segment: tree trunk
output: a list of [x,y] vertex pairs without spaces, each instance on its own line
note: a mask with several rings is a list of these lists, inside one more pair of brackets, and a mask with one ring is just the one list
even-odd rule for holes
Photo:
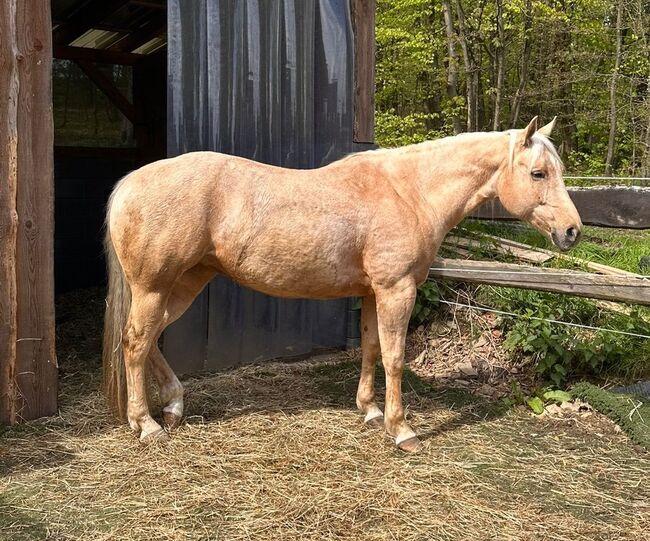
[[451,102],[452,108],[452,121],[454,134],[459,134],[462,130],[460,118],[456,111],[457,104],[458,70],[458,56],[455,46],[455,34],[451,9],[449,0],[443,0],[442,5],[447,39],[448,59],[447,96]]
[[531,48],[530,37],[532,29],[533,15],[532,4],[532,0],[526,0],[526,3],[524,15],[523,44],[520,71],[519,85],[514,96],[509,124],[511,128],[515,128],[518,122],[521,106],[523,100],[524,92],[528,83],[528,70]]
[[461,4],[461,0],[456,0],[455,5],[458,22],[459,36],[459,41],[461,46],[465,68],[466,76],[467,115],[467,131],[477,131],[477,107],[478,103],[477,99],[478,85],[478,71],[471,55],[470,55],[465,26],[465,20],[464,11]]
[[605,176],[612,176],[614,156],[614,150],[616,135],[617,112],[616,101],[616,93],[622,54],[622,22],[623,0],[618,0],[617,8],[616,29],[616,50],[615,63],[610,83],[609,110],[609,135],[605,168]]
[[496,11],[497,43],[495,52],[496,64],[496,81],[494,105],[493,126],[493,130],[497,131],[500,125],[501,105],[505,72],[504,49],[504,42],[503,11],[503,5],[502,0],[497,0],[496,5]]

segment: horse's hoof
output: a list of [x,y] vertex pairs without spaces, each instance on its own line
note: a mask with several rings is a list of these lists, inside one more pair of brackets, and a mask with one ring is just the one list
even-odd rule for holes
[[173,429],[178,427],[181,423],[182,417],[175,414],[171,412],[163,411],[163,417],[164,423],[168,428]]
[[408,453],[414,453],[419,451],[422,449],[422,445],[419,439],[415,435],[397,444],[397,447],[401,450]]
[[148,434],[140,436],[140,441],[143,445],[148,446],[153,444],[157,444],[162,443],[169,441],[170,437],[164,429],[160,428],[160,429]]
[[374,428],[384,428],[384,419],[383,415],[378,415],[378,416],[365,420],[364,422],[366,426]]

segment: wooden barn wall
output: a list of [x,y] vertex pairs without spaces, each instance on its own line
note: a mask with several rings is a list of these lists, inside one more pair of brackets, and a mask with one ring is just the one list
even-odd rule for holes
[[57,409],[57,368],[55,351],[53,265],[53,188],[51,70],[52,54],[50,8],[48,0],[20,1],[8,0],[0,3],[0,177],[3,183],[0,193],[0,423],[12,423],[55,413]]
[[[168,154],[173,155],[195,150],[213,150],[242,156],[266,163],[298,168],[311,168],[324,165],[352,151],[368,147],[353,144],[353,49],[350,7],[348,0],[198,0],[189,4],[180,0],[170,0],[168,4],[168,74]],[[242,288],[222,277],[213,281],[183,317],[165,332],[164,351],[175,369],[184,373],[235,365],[252,361],[305,354],[318,348],[345,346],[348,335],[350,300],[318,301],[277,299]]]

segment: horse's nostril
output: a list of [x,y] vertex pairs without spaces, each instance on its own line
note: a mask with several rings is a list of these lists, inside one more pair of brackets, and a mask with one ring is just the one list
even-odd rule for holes
[[577,228],[573,227],[569,227],[566,231],[566,236],[567,240],[572,241],[578,240],[577,239],[579,235],[579,231]]

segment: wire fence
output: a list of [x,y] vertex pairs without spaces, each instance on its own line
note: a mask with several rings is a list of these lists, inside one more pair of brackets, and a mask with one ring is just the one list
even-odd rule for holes
[[504,316],[530,320],[543,321],[556,324],[601,332],[605,332],[622,335],[645,339],[650,339],[649,335],[609,328],[575,323],[559,320],[515,313],[473,304],[461,303],[439,299],[440,303],[455,307],[491,313]]
[[[570,181],[568,184],[575,184],[576,186],[585,185],[594,185],[613,186],[620,185],[629,186],[650,187],[650,177],[639,177],[621,176],[617,177],[609,176],[589,176],[565,175],[563,179]],[[571,181],[582,181],[584,182],[574,182]]]

